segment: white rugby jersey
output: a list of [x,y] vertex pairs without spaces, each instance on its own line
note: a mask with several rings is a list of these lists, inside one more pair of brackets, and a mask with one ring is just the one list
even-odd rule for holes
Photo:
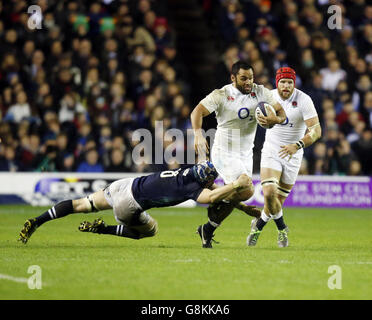
[[258,103],[263,101],[273,105],[277,102],[274,98],[271,91],[262,85],[258,85],[254,83],[250,94],[243,94],[231,84],[225,86],[219,89],[213,91],[199,102],[211,112],[215,112],[217,120],[217,128],[213,148],[219,148],[227,152],[237,152],[245,154],[249,152],[254,146],[254,141],[257,125],[255,114],[255,109]]
[[[304,121],[317,116],[317,112],[310,96],[300,90],[295,88],[291,96],[287,100],[282,100],[276,88],[271,90],[275,99],[279,102],[284,109],[287,117],[284,123],[280,124],[276,124],[273,128],[266,130],[265,142],[263,147],[279,151],[281,150],[280,146],[294,143],[304,137],[307,127]],[[300,149],[296,154],[303,155],[303,149]]]

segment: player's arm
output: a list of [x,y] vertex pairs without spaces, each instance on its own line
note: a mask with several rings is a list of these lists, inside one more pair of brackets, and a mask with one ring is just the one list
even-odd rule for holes
[[286,119],[286,114],[283,107],[282,107],[280,103],[276,102],[277,103],[273,104],[273,107],[276,112],[276,123],[274,124],[279,124],[284,122]]
[[307,131],[304,137],[295,143],[284,146],[279,146],[281,147],[281,151],[279,153],[279,157],[284,158],[289,155],[290,156],[297,152],[300,149],[310,146],[320,138],[322,133],[320,124],[318,116],[317,116],[304,121],[307,127]]
[[209,149],[207,141],[204,137],[202,133],[202,129],[203,117],[204,117],[210,114],[209,110],[201,104],[198,104],[194,109],[192,112],[190,117],[193,130],[194,130],[194,146],[196,154],[200,156],[200,155],[207,154],[209,153]]
[[[234,204],[234,207],[250,216],[252,216],[258,218],[260,217],[261,213],[260,209],[253,205],[247,205],[243,202],[239,202]],[[214,182],[213,185],[209,187],[209,190],[214,190],[218,188],[220,188],[222,187],[216,184]],[[254,188],[253,185],[250,179],[250,181],[247,186],[253,188],[253,192],[254,192]],[[229,200],[229,199],[232,195],[233,197],[235,193],[223,199],[224,200]],[[243,189],[247,187],[242,188]]]
[[220,186],[215,183],[214,183],[209,187],[207,187],[211,190],[213,190],[217,188],[222,187]]
[[215,203],[228,198],[237,192],[245,188],[249,187],[251,180],[246,174],[241,174],[238,179],[233,182],[228,184],[221,187],[218,187],[212,190],[206,188],[202,191],[196,201],[203,204]]
[[276,113],[275,115],[271,110],[268,110],[268,114],[266,117],[262,115],[258,116],[258,120],[259,120],[261,124],[271,126],[277,124],[283,123],[286,119],[286,114],[282,106],[277,102],[272,105]]

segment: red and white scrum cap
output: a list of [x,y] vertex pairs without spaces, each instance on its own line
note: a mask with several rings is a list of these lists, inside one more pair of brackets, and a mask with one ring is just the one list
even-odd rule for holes
[[296,77],[296,73],[292,68],[288,67],[281,67],[283,68],[279,68],[276,73],[276,88],[278,85],[278,83],[281,79],[286,78],[292,79],[294,82],[295,85]]

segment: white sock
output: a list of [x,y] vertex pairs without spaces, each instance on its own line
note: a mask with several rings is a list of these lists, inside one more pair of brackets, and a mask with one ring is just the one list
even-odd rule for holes
[[263,209],[261,212],[261,219],[265,222],[266,222],[270,221],[272,216],[270,215],[269,217],[264,211]]
[[282,217],[283,216],[283,212],[282,208],[279,212],[273,215],[270,214],[271,217],[275,220],[276,220]]

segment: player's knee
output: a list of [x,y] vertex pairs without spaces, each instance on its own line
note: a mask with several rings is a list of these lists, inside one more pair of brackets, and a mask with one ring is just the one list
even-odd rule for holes
[[209,220],[215,223],[220,224],[230,215],[233,210],[234,206],[234,204],[232,201],[228,202],[223,202],[223,201],[216,204],[211,204],[208,208],[208,216]]
[[146,230],[140,233],[140,238],[151,237],[155,236],[158,232],[158,225],[156,221],[155,220],[155,225],[151,228],[152,229]]
[[268,185],[263,188],[263,192],[264,198],[268,200],[269,201],[273,201],[277,196],[277,186],[274,184],[270,185]]
[[135,227],[139,233],[139,239],[145,238],[147,237],[151,237],[155,236],[158,232],[158,224],[156,220],[151,217],[149,221],[144,225],[137,227]]

